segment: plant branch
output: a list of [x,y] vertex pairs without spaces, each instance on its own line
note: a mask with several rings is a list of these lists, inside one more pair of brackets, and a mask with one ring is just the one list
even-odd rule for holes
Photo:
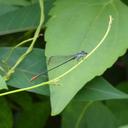
[[42,25],[44,21],[44,16],[43,11],[44,13],[43,1],[41,0],[39,0],[40,6],[41,12],[40,10],[41,14],[40,13],[41,17],[40,15],[40,21],[36,31],[35,33],[31,44],[25,53],[20,56],[20,57],[14,65],[7,73],[4,77],[5,82],[6,81],[9,80],[10,76],[14,73],[16,68],[26,57],[33,49],[33,47],[37,39],[41,29]]

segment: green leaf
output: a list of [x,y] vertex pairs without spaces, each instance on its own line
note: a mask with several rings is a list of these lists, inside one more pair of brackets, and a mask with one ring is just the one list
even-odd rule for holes
[[[109,108],[113,113],[115,116],[117,120],[117,122],[119,126],[126,125],[128,124],[128,100],[113,100],[111,101],[112,100],[106,102],[106,103]],[[124,92],[128,92],[128,82],[124,82],[120,84],[117,86],[120,90],[126,91]]]
[[107,101],[107,105],[111,111],[112,111],[115,116],[117,120],[117,123],[119,126],[128,124],[128,108],[127,110],[128,106],[128,101],[126,100],[113,100],[111,101]]
[[45,1],[44,5],[44,9],[45,17],[45,21],[46,23],[49,18],[49,15],[48,14],[51,8],[52,8],[53,2],[56,0],[45,0],[44,3]]
[[118,87],[116,88],[121,89],[119,90],[126,92],[124,93],[128,93],[128,81],[124,81],[116,86]]
[[74,99],[74,100],[83,101],[94,101],[101,100],[116,99],[128,99],[128,94],[124,93],[117,89],[112,86],[111,84],[101,77],[98,77],[96,78],[90,82],[80,91],[79,92]]
[[0,0],[0,4],[14,5],[17,5],[22,6],[30,4],[30,2],[26,0],[5,0],[7,1],[3,0]]
[[4,89],[8,89],[7,85],[6,84],[6,83],[1,75],[0,76],[0,90]]
[[[38,0],[35,4],[31,4],[29,5],[27,4],[31,3],[25,0],[12,0],[4,1],[6,0],[2,1],[0,1],[4,3],[5,4],[0,4],[0,35],[2,35],[10,33],[18,32],[22,31],[31,30],[35,29],[39,23],[40,11],[39,5],[39,1]],[[45,3],[44,11],[45,15],[45,19],[47,22],[48,18],[48,13],[52,6],[52,4],[54,0],[46,0]],[[16,6],[12,6],[10,5],[27,5],[29,6],[20,7]]]
[[125,126],[121,126],[118,128],[128,128],[128,125],[123,125]]
[[47,97],[43,96],[40,95],[39,97],[36,95],[30,95],[29,93],[25,92],[20,92],[20,93],[9,95],[9,99],[13,104],[14,108],[18,109],[19,110],[15,112],[15,116],[16,120],[14,122],[14,126],[17,128],[43,128],[43,127],[45,124],[50,114],[50,106],[49,102],[45,101],[47,100]]
[[12,128],[13,123],[13,119],[11,110],[6,100],[2,97],[0,97],[0,127],[3,128]]
[[21,93],[13,94],[9,95],[9,99],[10,99],[12,103],[14,103],[15,106],[16,104],[19,108],[20,105],[20,108],[28,110],[26,109],[30,109],[30,108],[32,104],[32,99],[31,95],[28,94],[30,93],[24,92],[19,92]]
[[6,5],[0,5],[0,16],[4,15],[5,14],[15,10],[19,8],[18,7]]
[[100,103],[94,103],[87,107],[87,103],[85,102],[72,102],[72,103],[68,105],[68,106],[64,111],[62,117],[62,128],[72,128],[70,127],[77,128],[86,128],[84,127],[89,128],[117,128],[116,123],[115,117],[114,116],[110,110],[104,105]]
[[[12,76],[10,80],[6,83],[9,85],[13,87],[20,88],[29,87],[36,84],[43,82],[47,80],[47,76],[43,76],[38,79],[33,81],[33,82],[30,81],[33,76],[36,75],[42,71],[46,71],[47,68],[46,67],[44,51],[40,49],[35,48],[32,52],[32,53],[28,55],[26,59],[18,66],[15,72]],[[9,67],[13,66],[18,58],[25,52],[26,48],[17,48],[10,57],[7,62],[7,64]],[[30,91],[45,95],[49,95],[49,91],[48,86],[45,86],[31,90]],[[8,55],[8,54],[11,49],[12,48],[0,48],[0,59],[1,61],[5,60]]]
[[27,7],[22,7],[18,9],[11,11],[7,13],[5,13],[2,15],[0,15],[1,22],[0,25],[0,35],[4,35],[5,34],[23,31],[36,28],[37,24],[38,26],[39,20],[39,5],[37,4],[33,4],[35,5],[25,6]]
[[16,128],[43,128],[45,125],[48,118],[50,114],[50,105],[46,102],[44,103],[35,103],[31,104],[30,108],[26,110],[22,110],[22,111],[23,112],[19,113],[19,117],[17,117]]
[[[83,63],[78,67],[68,74],[61,79],[58,83],[61,86],[50,86],[52,112],[53,115],[60,113],[71,100],[75,95],[87,82],[91,80],[96,76],[100,75],[116,61],[119,56],[123,55],[128,47],[128,40],[127,35],[128,31],[127,27],[128,27],[127,21],[128,17],[128,13],[126,13],[128,10],[127,6],[119,0],[114,1],[106,0],[102,1],[92,0],[93,1],[87,0],[61,0],[57,0],[54,7],[51,11],[50,15],[52,16],[47,25],[47,29],[45,34],[45,38],[47,42],[46,47],[46,55],[47,57],[59,55],[67,55],[74,54],[82,50],[83,50],[89,53],[95,48],[104,35],[108,25],[108,16],[112,14],[113,20],[112,28],[107,38],[99,48]],[[63,68],[59,68],[53,72],[49,74],[50,79],[54,78],[60,75],[65,72],[77,63],[73,62],[65,65]]]

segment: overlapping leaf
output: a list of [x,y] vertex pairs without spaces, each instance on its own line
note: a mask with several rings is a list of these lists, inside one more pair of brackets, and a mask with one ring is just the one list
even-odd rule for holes
[[22,111],[21,112],[19,115],[21,116],[17,117],[16,127],[19,128],[24,128],[22,127],[26,128],[30,128],[35,127],[39,128],[44,127],[48,119],[50,112],[50,107],[48,103],[46,102],[43,103],[41,102],[37,103],[30,104],[32,105],[28,107],[30,108],[29,109],[25,109]]
[[117,89],[112,86],[111,84],[101,77],[97,77],[99,78],[96,78],[88,83],[84,88],[83,87],[81,91],[79,91],[79,93],[75,96],[74,100],[83,101],[94,101],[101,100],[116,99],[128,99],[128,94],[124,93]]
[[[1,0],[0,3],[0,35],[2,35],[10,33],[18,32],[22,31],[31,30],[35,29],[39,23],[40,10],[38,0],[33,1],[32,3],[25,0],[10,0],[6,1]],[[46,0],[47,1],[44,1],[45,8],[44,6],[45,20],[49,19],[48,18],[48,13],[51,7],[54,0]],[[18,6],[13,6],[15,5],[20,5]],[[24,6],[21,6],[22,5]]]
[[30,2],[26,0],[5,0],[7,1],[3,0],[0,0],[0,4],[14,5],[17,5],[22,6],[30,4]]
[[3,128],[12,128],[13,126],[13,119],[12,112],[10,108],[8,103],[5,98],[1,97],[0,98],[0,127]]
[[92,104],[88,107],[86,102],[73,102],[64,110],[62,118],[62,128],[70,128],[72,126],[74,128],[95,128],[93,127],[100,128],[117,128],[116,121],[115,117],[114,116],[110,110],[104,105],[100,103],[94,103]]
[[12,11],[8,11],[10,12],[4,14],[0,16],[0,22],[1,20],[0,27],[0,35],[1,35],[14,32],[24,31],[29,29],[33,29],[38,25],[39,21],[39,8],[38,4],[33,5],[24,7],[22,7],[20,8]]
[[[13,87],[20,88],[29,87],[36,84],[40,83],[47,80],[47,76],[43,76],[36,80],[32,82],[30,81],[33,76],[47,69],[46,67],[45,60],[44,51],[39,49],[37,49],[35,48],[31,54],[18,66],[15,72],[12,76],[11,79],[6,83],[9,85]],[[26,48],[19,48],[15,50],[14,50],[13,54],[10,56],[7,62],[7,65],[5,65],[10,67],[14,65],[16,61],[20,56],[22,54],[25,52]],[[11,48],[0,48],[0,60],[3,61],[4,61],[9,54],[9,50],[10,52]],[[48,86],[44,86],[46,87],[42,87],[32,90],[35,92],[42,94],[48,95],[49,93],[49,91]]]

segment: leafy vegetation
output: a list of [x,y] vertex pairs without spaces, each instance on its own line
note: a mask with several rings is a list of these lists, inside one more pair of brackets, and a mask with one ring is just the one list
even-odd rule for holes
[[[128,96],[127,86],[128,84],[128,60],[127,54],[128,42],[128,26],[127,22],[128,16],[128,7],[127,0],[90,0],[32,0],[0,0],[0,80],[0,128],[10,128],[14,127],[19,128],[55,128],[71,128],[69,127],[78,128],[127,128],[128,124],[128,102],[127,104]],[[81,51],[86,51],[87,55],[81,59],[77,60],[73,60],[47,73],[41,75],[34,80],[35,76],[52,68],[64,62],[69,55],[73,55]]]

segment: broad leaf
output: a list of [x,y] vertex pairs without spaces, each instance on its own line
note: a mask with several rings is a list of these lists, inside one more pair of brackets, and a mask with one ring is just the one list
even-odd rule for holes
[[29,29],[33,29],[38,25],[39,21],[39,5],[37,4],[33,5],[24,7],[22,7],[13,11],[11,11],[5,14],[0,16],[0,22],[1,20],[0,27],[0,35],[1,35],[14,32],[24,31]]
[[44,126],[50,114],[50,105],[49,103],[44,101],[45,98],[43,96],[43,101],[40,97],[40,100],[37,96],[36,98],[36,102],[34,97],[33,99],[32,97],[29,93],[25,92],[21,92],[23,93],[14,94],[10,95],[9,98],[14,104],[16,106],[14,107],[21,108],[18,112],[17,110],[15,116],[16,119],[14,123],[15,127],[18,128],[33,128],[35,127],[40,128]]
[[[118,121],[119,122],[117,122],[119,126],[122,126],[128,124],[128,100],[113,100],[111,101],[112,100],[106,102],[106,103],[113,113]],[[124,82],[122,83],[117,86],[120,90],[124,90],[122,91],[128,92],[128,82]]]
[[18,7],[6,5],[1,5],[0,3],[0,16],[4,15],[5,14],[15,10],[19,8]]
[[117,85],[117,88],[125,92],[126,93],[128,93],[128,81],[125,81]]
[[62,115],[62,128],[71,128],[71,125],[74,128],[117,128],[116,123],[116,121],[114,115],[112,113],[107,107],[100,103],[94,103],[87,107],[87,103],[85,102],[74,102],[70,104],[69,103],[69,107],[68,105],[67,107],[64,111]]
[[[0,35],[4,35],[5,34],[17,32],[29,30],[33,30],[34,29],[38,26],[40,18],[40,11],[39,2],[38,0],[35,2],[33,1],[32,3],[36,3],[34,4],[30,4],[30,5],[27,4],[31,3],[25,0],[12,0],[10,1],[14,1],[12,2],[9,1],[11,0],[6,1],[5,0],[3,1],[1,0],[0,2],[4,2],[6,4],[0,4]],[[52,4],[54,0],[46,0],[44,4],[45,8],[44,6],[45,19],[47,22],[48,17],[48,13],[52,6]],[[28,5],[26,6],[19,7],[17,6],[12,6],[9,4],[18,5]]]
[[119,126],[128,124],[128,108],[127,110],[128,106],[128,101],[126,100],[115,100],[111,101],[107,101],[107,105],[109,108],[113,113],[118,121],[117,123]]
[[[46,71],[47,69],[46,67],[44,51],[40,49],[37,49],[35,48],[32,53],[28,55],[26,59],[18,66],[15,72],[7,83],[9,85],[13,87],[20,88],[29,87],[36,84],[43,82],[47,80],[47,76],[43,76],[34,81],[30,81],[33,76],[38,74],[39,73],[43,71]],[[25,52],[26,48],[17,48],[9,58],[6,65],[10,66],[9,67],[13,66],[18,58]],[[8,55],[11,48],[0,48],[0,60],[3,61],[5,60]],[[33,90],[29,90],[31,91],[42,94],[48,95],[49,93],[48,85],[43,87],[37,88]]]
[[[61,0],[57,0],[54,7],[51,11],[50,15],[52,16],[47,25],[47,28],[45,38],[47,42],[46,49],[46,55],[47,57],[59,55],[67,55],[74,54],[82,50],[83,50],[89,53],[95,48],[103,36],[107,28],[108,24],[108,19],[109,15],[112,15],[113,21],[112,27],[109,34],[107,38],[99,48],[83,63],[78,67],[68,74],[61,79],[58,83],[61,86],[55,86],[51,85],[50,88],[51,97],[52,115],[55,115],[61,112],[65,107],[71,100],[75,95],[87,82],[91,80],[96,76],[100,75],[116,61],[119,56],[123,55],[128,47],[128,40],[127,35],[128,31],[127,27],[128,27],[127,21],[128,17],[128,13],[126,13],[128,10],[127,6],[119,0],[114,1],[106,0],[102,1],[92,0],[93,1],[87,0]],[[50,79],[54,78],[65,72],[77,63],[73,62],[68,64],[62,68],[59,68],[53,72],[49,73]]]
[[29,93],[25,92],[22,92],[18,93],[9,95],[9,99],[15,104],[18,106],[20,106],[20,108],[28,110],[26,109],[30,109],[31,104],[32,106],[32,100],[33,102],[31,95]]
[[121,126],[118,128],[128,128],[128,124],[126,125]]
[[38,103],[34,103],[30,105],[32,106],[29,106],[29,109],[23,109],[17,118],[16,124],[16,128],[37,128],[35,127],[39,128],[43,128],[45,126],[46,122],[47,121],[50,114],[50,105],[46,102],[42,103],[40,102]]
[[6,100],[7,99],[5,99],[2,97],[0,97],[0,127],[3,128],[12,128],[13,126],[13,119],[11,110],[9,105]]
[[30,4],[30,2],[26,0],[0,0],[0,4],[14,5],[18,5],[21,6]]
[[92,101],[101,100],[116,99],[128,99],[128,95],[113,87],[111,84],[101,77],[97,78],[96,78],[90,82],[80,91],[79,92],[74,99],[74,100],[83,101]]
[[44,3],[45,1],[44,5],[44,9],[45,17],[45,21],[46,23],[49,17],[48,14],[53,5],[53,2],[56,0],[45,0]]

